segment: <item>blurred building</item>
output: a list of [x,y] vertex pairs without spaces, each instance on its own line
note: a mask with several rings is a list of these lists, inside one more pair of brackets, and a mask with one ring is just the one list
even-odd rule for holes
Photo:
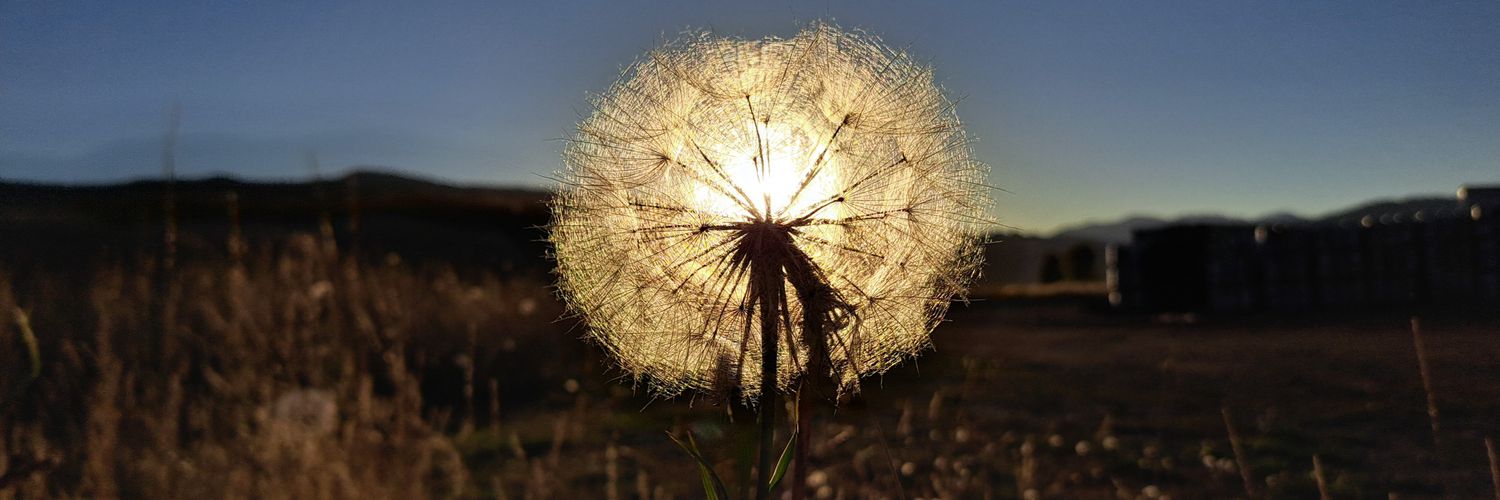
[[1408,305],[1500,306],[1500,186],[1467,186],[1459,188],[1455,205],[1450,208],[1399,213],[1366,214],[1354,220],[1292,225],[1265,225],[1195,224],[1136,231],[1130,244],[1110,247],[1106,255],[1111,303],[1120,308],[1156,312],[1199,312],[1305,311],[1361,307]]
[[1461,206],[1484,205],[1491,206],[1500,205],[1500,186],[1469,186],[1466,185],[1458,187],[1457,194],[1458,201]]

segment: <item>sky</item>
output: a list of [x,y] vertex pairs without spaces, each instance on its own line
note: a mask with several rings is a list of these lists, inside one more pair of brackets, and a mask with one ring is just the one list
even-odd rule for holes
[[1462,183],[1500,183],[1500,2],[1246,1],[1055,2],[713,1],[382,2],[204,1],[199,2],[0,0],[0,179],[93,184],[159,175],[163,136],[173,102],[181,105],[178,173],[186,178],[226,174],[252,179],[308,178],[307,151],[316,152],[326,175],[359,165],[384,167],[455,183],[551,187],[565,137],[588,109],[588,95],[605,89],[634,58],[690,29],[742,37],[788,36],[819,19],[870,32],[928,62],[952,97],[996,189],[995,219],[1002,225],[1033,232],[1136,214],[1167,216],[1213,213],[1250,217],[1285,211],[1311,216],[1374,198],[1451,193]]

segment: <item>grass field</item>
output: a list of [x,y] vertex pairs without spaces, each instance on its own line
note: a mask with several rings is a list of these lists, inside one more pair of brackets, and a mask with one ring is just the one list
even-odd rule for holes
[[[438,264],[346,257],[327,239],[304,233],[232,258],[185,258],[168,270],[156,259],[65,269],[18,269],[0,273],[0,396],[0,497],[233,497],[694,498],[703,495],[693,463],[664,434],[691,432],[732,488],[744,491],[754,451],[753,412],[708,396],[658,399],[615,371],[554,300],[546,282],[531,275],[459,271]],[[1500,323],[1494,315],[1449,311],[1424,317],[1424,336],[1441,428],[1434,441],[1406,310],[1295,317],[1153,318],[1096,311],[1087,300],[1063,296],[959,304],[935,335],[935,350],[867,382],[862,395],[819,418],[812,440],[810,491],[820,498],[1225,498],[1247,496],[1239,461],[1244,460],[1254,496],[1316,498],[1313,455],[1320,456],[1326,489],[1334,498],[1486,497],[1492,492],[1482,437],[1500,434]],[[30,378],[26,338],[34,338],[41,361],[39,376]],[[1224,417],[1234,425],[1242,452],[1235,456]]]

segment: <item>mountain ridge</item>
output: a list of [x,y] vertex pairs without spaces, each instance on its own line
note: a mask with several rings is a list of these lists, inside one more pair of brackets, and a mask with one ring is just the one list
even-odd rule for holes
[[1366,215],[1378,217],[1395,215],[1410,216],[1419,211],[1432,212],[1456,208],[1457,200],[1433,195],[1418,195],[1404,198],[1378,198],[1361,202],[1345,208],[1338,209],[1313,217],[1307,217],[1287,211],[1279,211],[1252,218],[1240,218],[1217,214],[1193,214],[1172,218],[1168,218],[1139,214],[1130,214],[1115,220],[1102,222],[1090,221],[1064,227],[1052,233],[1050,237],[1092,240],[1104,243],[1128,243],[1134,231],[1158,228],[1178,224],[1233,224],[1256,225],[1262,224],[1305,225],[1357,223]]
[[[118,182],[67,184],[0,179],[0,192],[6,201],[0,204],[0,217],[16,213],[18,205],[36,208],[63,200],[72,200],[60,206],[74,209],[113,204],[88,197],[101,196],[114,200],[114,205],[160,196],[168,186],[187,204],[221,204],[224,194],[231,192],[238,194],[243,202],[261,204],[274,200],[299,205],[308,204],[308,196],[323,197],[332,205],[342,205],[349,196],[357,196],[361,202],[377,206],[393,202],[408,204],[421,201],[458,208],[479,206],[493,209],[497,203],[520,209],[543,206],[554,191],[533,187],[454,183],[386,167],[361,165],[349,168],[341,176],[312,180],[277,179],[258,180],[223,174],[173,180],[142,178]],[[1377,198],[1312,217],[1285,211],[1272,212],[1259,217],[1241,218],[1214,213],[1201,213],[1170,217],[1141,214],[1130,214],[1114,220],[1090,220],[1067,226],[1049,233],[1011,232],[1029,238],[1087,241],[1102,243],[1127,243],[1135,231],[1177,224],[1279,224],[1284,225],[1358,223],[1364,216],[1409,216],[1419,211],[1438,211],[1456,207],[1455,199],[1432,195],[1419,195],[1402,198]]]

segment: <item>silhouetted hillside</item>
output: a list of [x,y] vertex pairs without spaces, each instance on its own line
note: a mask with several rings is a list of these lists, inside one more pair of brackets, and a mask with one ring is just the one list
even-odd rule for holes
[[1364,216],[1410,217],[1420,211],[1435,215],[1438,211],[1455,209],[1456,203],[1452,198],[1430,197],[1415,197],[1396,200],[1376,200],[1308,219],[1288,212],[1277,212],[1259,218],[1243,219],[1214,214],[1191,215],[1173,219],[1136,215],[1109,222],[1089,222],[1064,228],[1054,234],[1053,238],[1085,239],[1106,243],[1128,243],[1134,230],[1155,229],[1176,224],[1277,224],[1284,225],[1358,223]]
[[403,259],[544,274],[541,226],[547,222],[546,191],[487,187],[457,187],[385,173],[357,171],[339,179],[303,183],[253,182],[223,177],[177,181],[139,181],[122,184],[69,186],[0,182],[0,233],[7,235],[7,244],[0,247],[0,259],[12,266],[41,265],[74,265],[98,259],[125,261],[160,250],[168,199],[172,200],[181,230],[181,246],[186,259],[198,254],[222,255],[232,223],[231,207],[237,208],[240,225],[253,253],[259,245],[298,231],[316,234],[325,213],[341,248],[379,259],[393,253]]
[[1356,223],[1366,216],[1381,217],[1411,217],[1418,212],[1423,212],[1428,215],[1434,215],[1441,211],[1451,211],[1457,208],[1457,203],[1453,198],[1420,197],[1395,200],[1376,200],[1326,215],[1318,219],[1318,223]]
[[1106,243],[1124,243],[1130,241],[1132,232],[1143,229],[1154,229],[1173,224],[1195,223],[1204,224],[1218,224],[1239,223],[1244,221],[1225,216],[1213,214],[1187,216],[1171,220],[1148,216],[1130,216],[1117,221],[1100,223],[1091,222],[1065,228],[1054,234],[1054,238],[1080,239]]

